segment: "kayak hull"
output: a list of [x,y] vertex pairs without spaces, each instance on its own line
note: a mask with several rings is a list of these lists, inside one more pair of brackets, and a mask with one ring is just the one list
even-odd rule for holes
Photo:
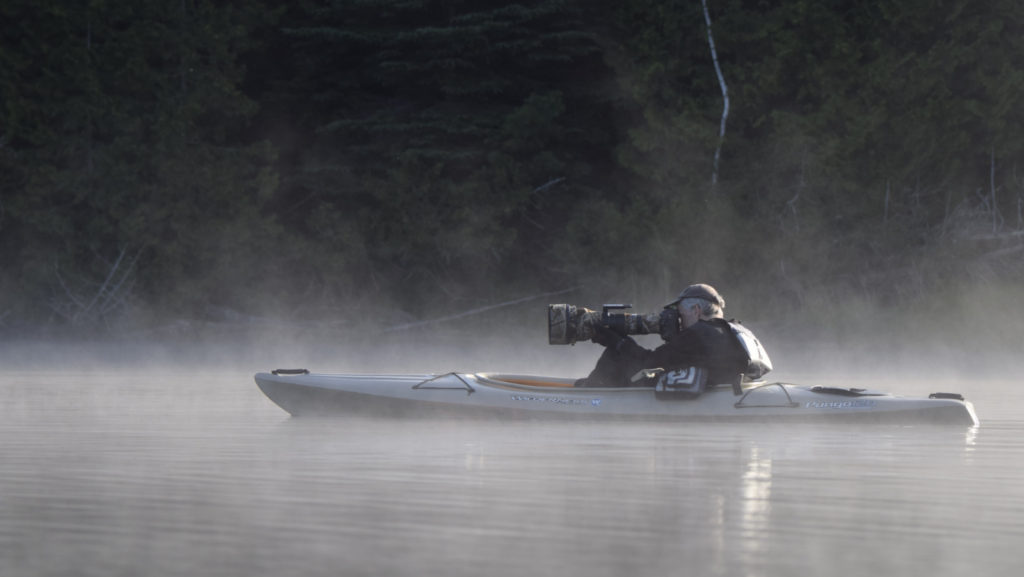
[[571,379],[518,375],[451,373],[439,375],[358,375],[258,373],[254,380],[267,397],[293,416],[366,415],[396,417],[446,417],[540,419],[673,420],[714,420],[744,422],[871,422],[901,424],[929,423],[977,427],[978,421],[972,404],[952,395],[940,395],[946,398],[920,398],[902,397],[883,392],[759,382],[745,384],[742,395],[735,395],[730,387],[713,387],[696,398],[674,397],[660,394],[650,387],[608,388],[575,388]]

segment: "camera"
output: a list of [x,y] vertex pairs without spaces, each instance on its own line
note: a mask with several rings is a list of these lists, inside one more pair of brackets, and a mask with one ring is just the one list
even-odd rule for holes
[[548,304],[548,328],[549,344],[574,344],[579,341],[589,340],[594,336],[597,326],[606,326],[622,335],[663,334],[678,332],[678,317],[673,308],[665,310],[670,312],[639,314],[616,312],[632,308],[632,304],[605,304],[600,312],[567,304]]

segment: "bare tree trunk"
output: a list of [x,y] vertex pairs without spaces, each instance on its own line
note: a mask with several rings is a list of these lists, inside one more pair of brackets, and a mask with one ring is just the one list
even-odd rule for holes
[[1024,200],[1018,192],[1017,203],[1017,231],[1021,231],[1024,226]]
[[[86,114],[87,150],[87,172],[90,177],[94,174],[94,146],[92,116],[92,105],[87,110]],[[87,8],[86,17],[86,50],[89,67],[93,66],[93,56],[91,52],[92,37],[91,16],[91,6]]]
[[889,209],[891,192],[891,180],[887,180],[886,185],[885,201],[884,206],[883,220],[883,224],[886,224],[888,220]]
[[723,76],[717,55],[712,33],[712,25],[708,8],[707,0],[702,0],[703,11],[707,28],[707,32],[708,42],[714,65],[721,89],[723,97],[723,109],[720,124],[719,138],[714,157],[712,180],[713,185],[717,184],[718,179],[720,155],[722,146],[724,139],[729,107],[728,89]]
[[181,0],[180,5],[181,29],[181,34],[182,38],[181,42],[179,58],[179,73],[180,87],[183,99],[187,91],[187,71],[186,60],[185,32],[187,25],[188,12],[187,7],[187,0]]
[[997,234],[999,227],[998,219],[999,217],[996,201],[995,170],[994,147],[993,145],[990,154],[990,183],[991,199],[992,221],[992,232],[993,236]]

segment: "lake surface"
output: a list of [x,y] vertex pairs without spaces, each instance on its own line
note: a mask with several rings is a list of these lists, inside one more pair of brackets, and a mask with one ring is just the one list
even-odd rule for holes
[[[1012,575],[1024,566],[1024,422],[1020,387],[1012,382],[973,383],[955,389],[974,401],[982,425],[978,428],[866,426],[749,426],[702,424],[472,422],[361,419],[294,420],[260,394],[251,373],[269,368],[204,370],[187,366],[172,371],[137,365],[123,368],[62,366],[5,371],[0,377],[0,572],[3,577],[68,576],[277,576],[528,575],[577,576]],[[915,394],[952,387],[916,385],[897,393]]]

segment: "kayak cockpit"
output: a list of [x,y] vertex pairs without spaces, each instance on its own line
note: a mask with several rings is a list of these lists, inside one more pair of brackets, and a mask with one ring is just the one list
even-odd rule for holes
[[478,374],[477,376],[482,380],[498,384],[508,384],[532,387],[549,388],[574,388],[575,379],[558,377],[506,374]]

